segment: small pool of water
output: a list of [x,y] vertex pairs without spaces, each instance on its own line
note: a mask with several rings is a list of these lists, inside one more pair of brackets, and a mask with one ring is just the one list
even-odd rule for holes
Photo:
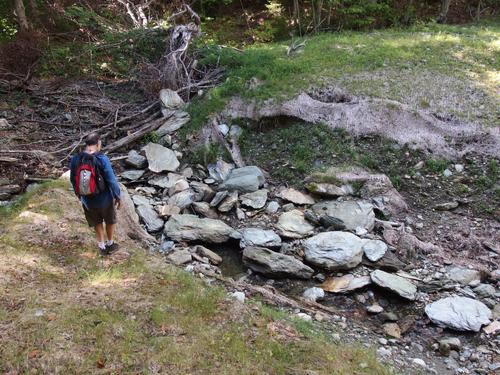
[[228,277],[236,278],[246,274],[246,267],[243,265],[241,251],[239,247],[234,245],[226,244],[222,244],[220,245],[213,245],[208,248],[213,251],[222,257],[223,261],[219,266],[223,276]]

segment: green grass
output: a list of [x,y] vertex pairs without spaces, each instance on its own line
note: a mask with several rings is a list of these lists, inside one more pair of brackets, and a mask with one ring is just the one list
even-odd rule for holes
[[[407,97],[414,97],[415,108],[429,109],[434,106],[438,109],[447,104],[438,102],[443,94],[438,87],[427,87],[428,81],[435,86],[439,84],[438,79],[450,78],[454,81],[444,83],[451,90],[463,90],[464,97],[468,97],[466,81],[485,94],[480,104],[485,106],[486,122],[497,123],[497,109],[498,95],[494,92],[499,81],[500,25],[496,24],[469,26],[450,26],[431,24],[407,29],[389,29],[367,33],[357,32],[325,33],[308,39],[303,53],[288,57],[285,52],[288,43],[263,44],[250,46],[242,53],[229,49],[206,47],[204,63],[213,63],[218,60],[227,69],[225,82],[211,90],[205,98],[193,101],[189,108],[192,118],[191,127],[183,130],[184,134],[200,127],[210,115],[219,112],[231,96],[238,95],[245,99],[264,100],[268,99],[283,100],[291,97],[301,90],[334,82],[340,83],[353,93],[360,95],[380,96],[405,102]],[[254,89],[248,89],[248,81],[254,77],[258,78],[263,84]],[[415,86],[421,77],[426,87],[419,88],[415,94]],[[467,103],[461,103],[456,109],[458,116],[462,106],[467,109]]]

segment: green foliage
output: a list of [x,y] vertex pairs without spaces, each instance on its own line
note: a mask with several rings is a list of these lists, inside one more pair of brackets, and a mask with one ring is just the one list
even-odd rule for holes
[[14,25],[6,18],[0,16],[0,43],[3,42],[11,41],[17,32],[17,29],[15,25]]
[[151,142],[154,143],[159,143],[160,139],[160,136],[154,131],[152,131],[144,136],[142,142],[146,144]]
[[82,41],[49,45],[39,64],[39,74],[46,76],[62,76],[71,77],[80,76],[107,77],[114,78],[129,77],[137,65],[143,62],[154,62],[158,60],[164,50],[164,38],[167,30],[159,29],[149,30],[137,29],[132,31],[122,32],[105,31],[100,37],[100,41],[88,43]]
[[435,173],[442,173],[447,167],[449,163],[447,160],[443,159],[431,159],[433,158],[426,160],[425,164],[428,170]]
[[336,11],[334,15],[334,22],[339,28],[346,29],[365,29],[390,25],[394,24],[394,20],[396,15],[392,0],[367,1],[365,0],[331,0],[332,5],[335,7]]

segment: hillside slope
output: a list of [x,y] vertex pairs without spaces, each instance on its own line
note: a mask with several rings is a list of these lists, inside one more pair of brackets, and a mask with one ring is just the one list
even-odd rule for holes
[[150,254],[122,234],[120,240],[123,251],[111,259],[97,258],[90,230],[86,226],[80,208],[64,182],[55,182],[33,190],[10,212],[1,216],[0,254],[0,372],[8,373],[88,374],[92,373],[231,374],[389,374],[388,370],[378,364],[372,352],[360,347],[334,344],[329,336],[319,331],[310,323],[293,319],[254,300],[241,303],[228,297],[224,288],[210,285],[188,273],[167,265],[161,257]]

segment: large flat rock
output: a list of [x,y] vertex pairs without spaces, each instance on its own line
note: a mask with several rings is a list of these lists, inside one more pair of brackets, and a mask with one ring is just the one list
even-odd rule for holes
[[244,248],[253,246],[271,248],[276,247],[280,247],[282,243],[281,239],[274,231],[270,230],[266,230],[259,228],[246,228],[241,231],[242,237],[240,243],[240,247]]
[[265,182],[265,178],[262,172],[259,167],[253,166],[247,166],[240,168],[232,169],[229,173],[227,177],[219,186],[219,190],[237,191],[246,193],[251,192],[257,191]]
[[489,324],[492,317],[492,313],[490,309],[481,302],[467,297],[452,296],[444,298],[429,304],[425,308],[425,312],[431,321],[437,325],[444,328],[449,328],[461,331],[470,331],[479,332],[481,326]]
[[325,217],[331,220],[335,220],[340,221],[344,224],[346,229],[354,231],[358,228],[362,228],[368,231],[373,230],[375,222],[375,215],[373,209],[373,205],[365,201],[329,201],[318,203],[312,206],[313,212],[319,217]]
[[364,241],[360,238],[352,233],[335,231],[318,234],[304,241],[304,248],[305,258],[307,262],[314,265],[331,271],[352,269],[360,264],[362,260]]
[[381,270],[376,270],[371,273],[370,276],[372,280],[375,284],[396,294],[403,298],[414,301],[416,298],[417,286],[407,279]]
[[265,248],[259,247],[248,247],[243,250],[243,263],[248,267],[254,271],[269,277],[278,278],[297,278],[308,279],[313,275],[314,270],[297,259],[292,256],[281,254]]
[[207,218],[200,218],[194,215],[187,215],[178,214],[172,216],[165,225],[164,232],[169,238],[178,241],[198,241],[210,243],[224,243],[231,239],[240,239],[241,237],[240,233],[221,221]]
[[144,148],[149,165],[148,167],[152,172],[159,173],[165,171],[169,171],[171,172],[176,171],[180,164],[174,152],[167,148],[158,144],[152,142],[147,145]]
[[306,221],[302,212],[298,210],[293,210],[284,213],[278,218],[277,228],[279,232],[283,237],[290,238],[298,239],[303,238],[313,233],[314,227],[310,223]]

